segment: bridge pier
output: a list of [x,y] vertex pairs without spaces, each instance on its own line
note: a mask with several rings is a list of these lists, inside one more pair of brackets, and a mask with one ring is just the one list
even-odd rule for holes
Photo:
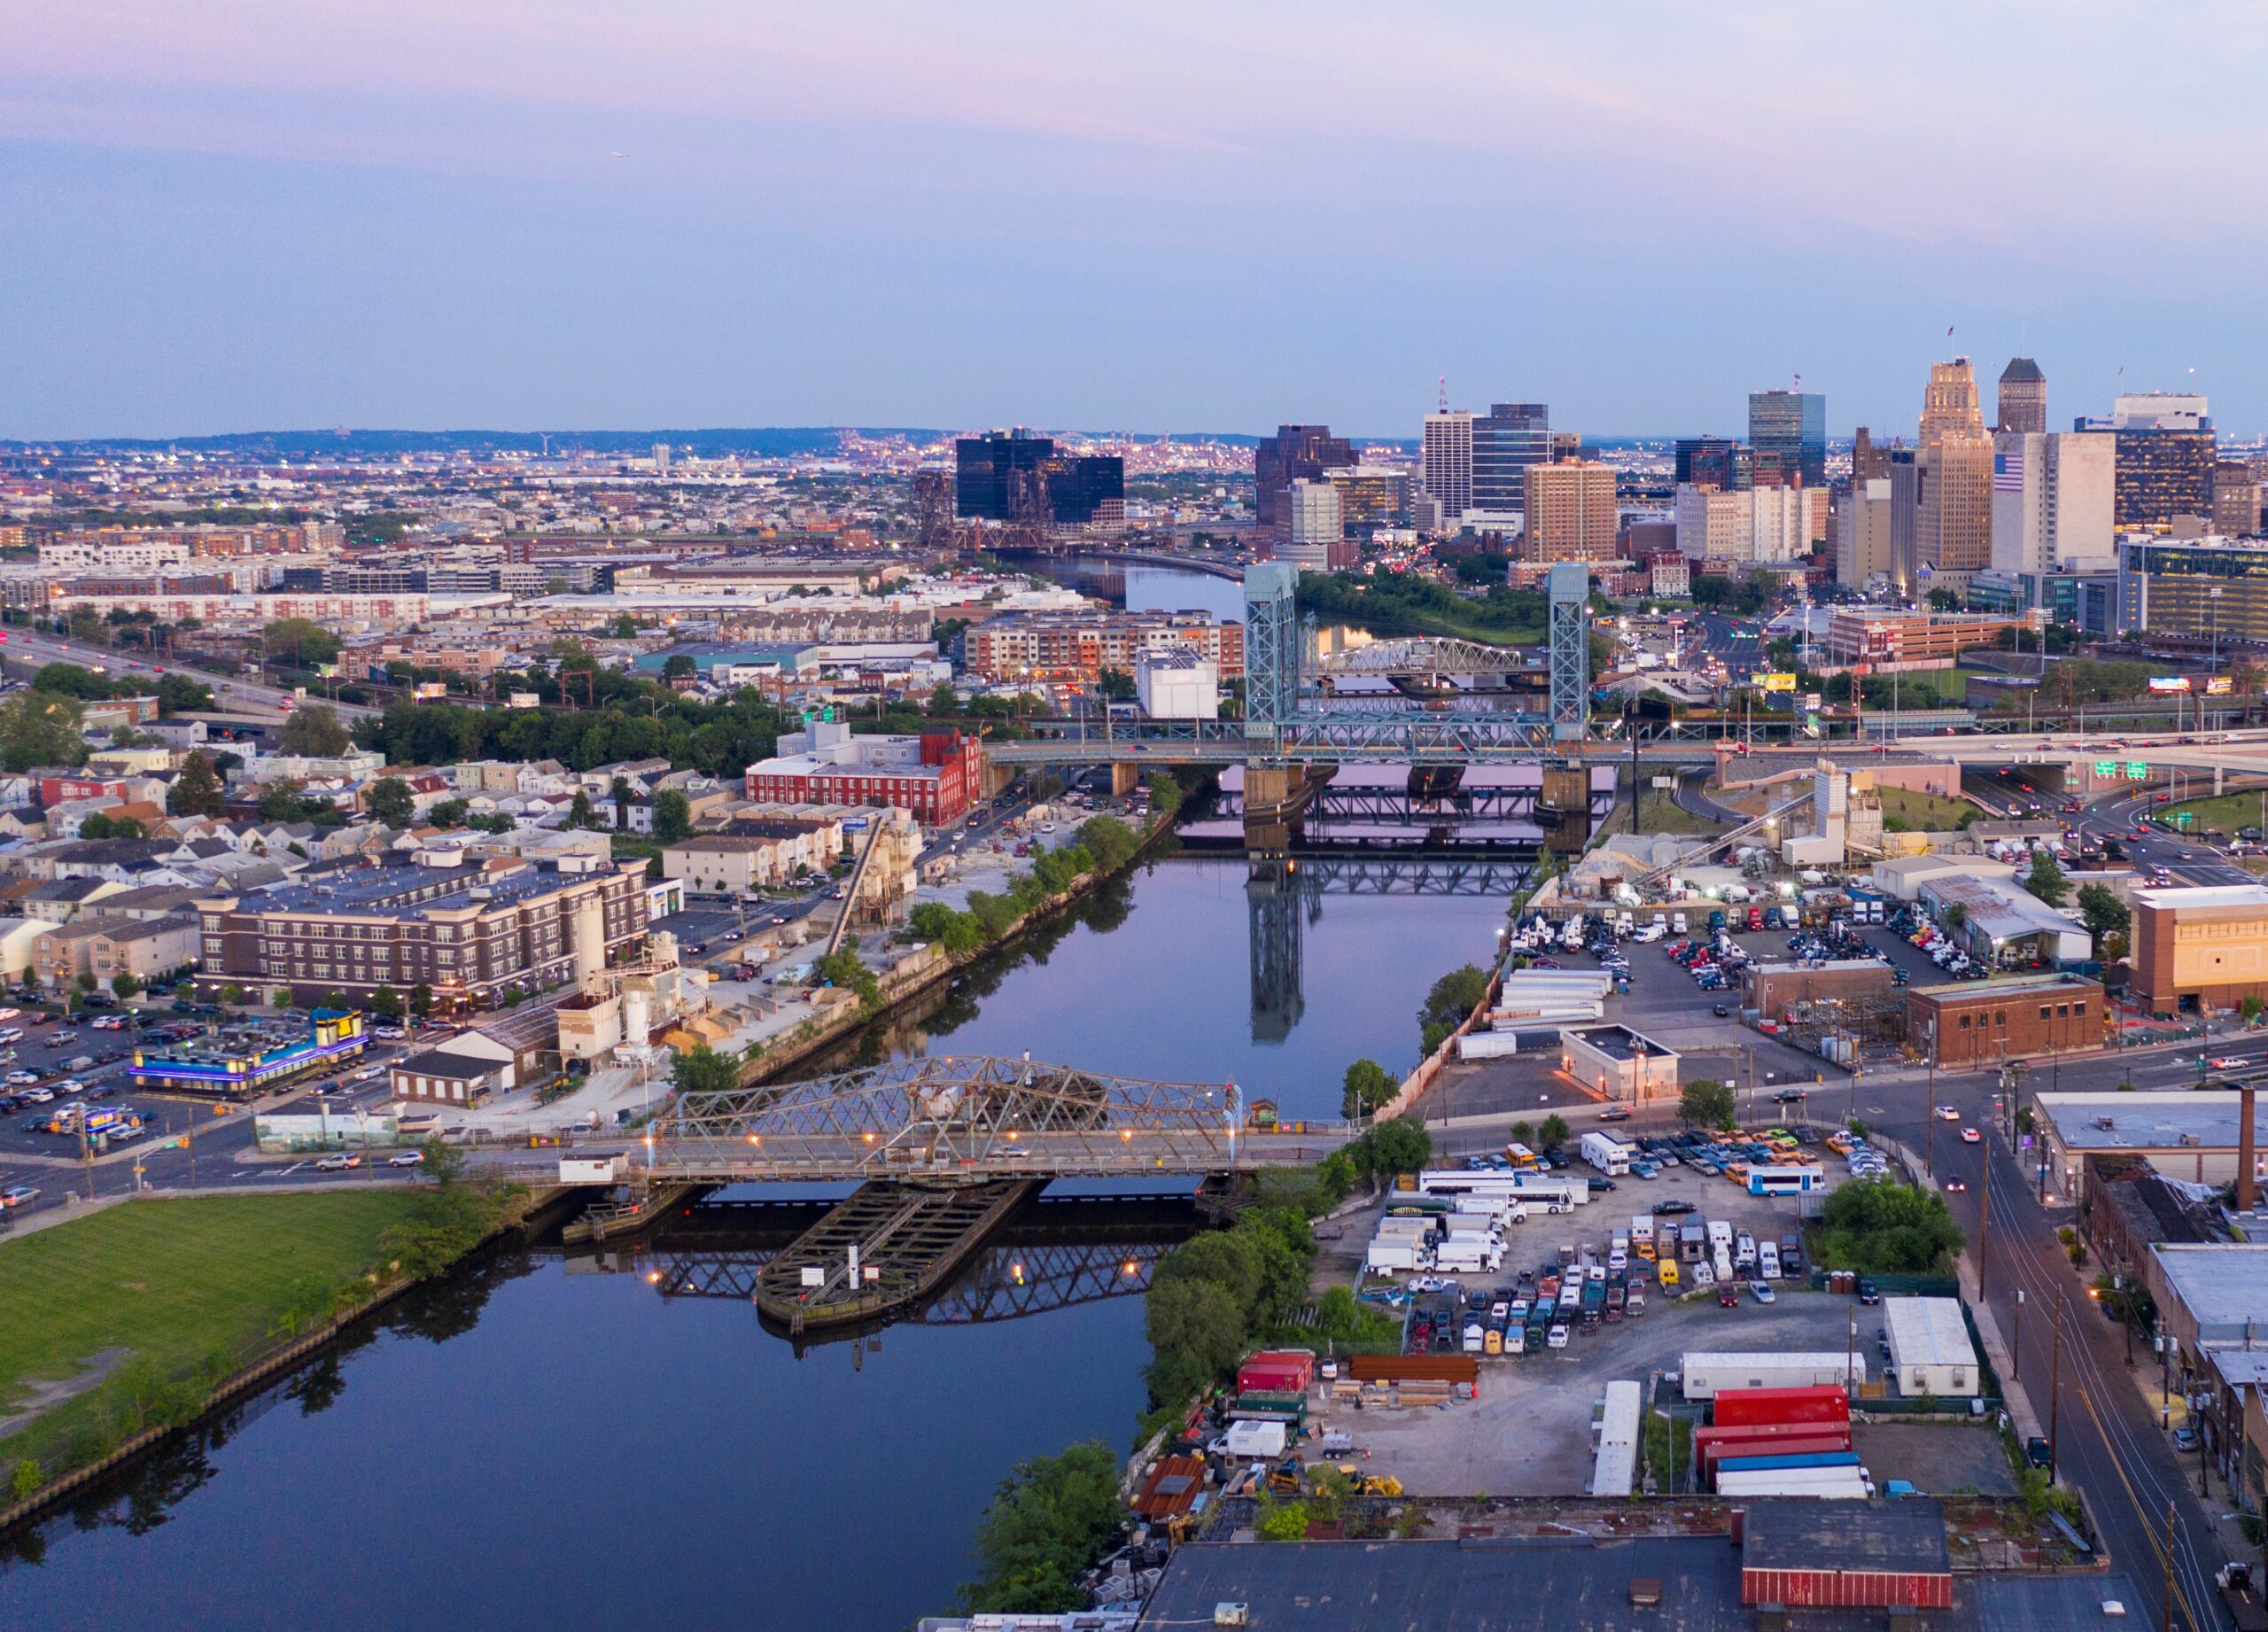
[[1545,765],[1537,808],[1538,823],[1542,829],[1547,848],[1559,854],[1579,855],[1588,845],[1591,832],[1590,772],[1585,764],[1579,762],[1570,766]]
[[1130,795],[1142,785],[1141,771],[1138,765],[1129,761],[1118,760],[1112,763],[1110,767],[1113,797],[1122,798]]
[[1330,780],[1330,767],[1300,765],[1246,765],[1244,789],[1244,816],[1247,851],[1262,854],[1279,854],[1287,850],[1304,825],[1304,813],[1316,791]]

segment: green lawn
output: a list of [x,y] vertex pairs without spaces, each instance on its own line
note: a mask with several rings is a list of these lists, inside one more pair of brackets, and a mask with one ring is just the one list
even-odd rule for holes
[[[1644,833],[1711,836],[1728,830],[1728,825],[1689,812],[1678,806],[1667,790],[1646,789],[1641,796]],[[1630,831],[1630,815],[1627,789],[1618,797],[1613,814],[1597,829],[1600,836]]]
[[1959,827],[1964,815],[1973,818],[1978,814],[1977,807],[1967,801],[1913,790],[1885,787],[1878,789],[1886,826],[1893,830],[1929,832],[1952,831]]
[[[375,1264],[381,1231],[407,1216],[417,1193],[406,1189],[133,1201],[17,1240],[0,1239],[0,1417],[26,1403],[35,1380],[68,1380],[102,1350],[126,1350],[177,1377],[224,1353],[238,1366],[267,1337],[315,1277],[327,1284]],[[10,1459],[19,1440],[50,1441],[58,1428],[96,1402],[82,1395],[0,1445],[0,1463]]]
[[2174,820],[2180,812],[2191,813],[2188,831],[2217,831],[2232,835],[2241,828],[2263,826],[2264,803],[2268,803],[2268,797],[2257,790],[2197,799],[2160,807],[2154,813],[2169,821]]

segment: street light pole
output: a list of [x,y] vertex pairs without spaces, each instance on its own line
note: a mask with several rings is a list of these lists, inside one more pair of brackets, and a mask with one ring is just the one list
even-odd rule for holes
[[2051,1368],[2049,1455],[2049,1481],[2052,1487],[2055,1480],[2057,1469],[2059,1411],[2060,1403],[2060,1356],[2065,1311],[2068,1306],[2068,1299],[2059,1298],[2055,1321]]
[[2012,1353],[2012,1380],[2021,1381],[2021,1320],[2025,1300],[2024,1291],[2020,1288],[2016,1293],[2016,1307],[2013,1324],[2014,1336]]

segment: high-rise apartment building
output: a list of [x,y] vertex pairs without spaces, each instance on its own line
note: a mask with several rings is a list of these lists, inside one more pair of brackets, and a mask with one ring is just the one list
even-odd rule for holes
[[2179,517],[2210,518],[2214,512],[2215,476],[2218,462],[2215,433],[2207,420],[2204,429],[2120,426],[2113,431],[2117,446],[2117,525],[2122,529],[2167,531]]
[[2047,431],[2047,383],[2037,362],[2028,358],[2012,358],[1999,379],[1996,430],[2031,435]]
[[1328,425],[1282,424],[1273,437],[1261,441],[1254,449],[1255,517],[1262,530],[1271,536],[1283,537],[1290,523],[1285,493],[1293,480],[1324,480],[1332,470],[1355,466],[1356,459],[1348,439],[1332,436]]
[[2023,432],[2003,430],[1993,436],[1991,565],[2002,572],[2036,575],[2079,571],[2109,571],[2115,563],[2115,438],[2101,432]]
[[1574,460],[1531,465],[1526,470],[1523,504],[1526,517],[1522,555],[1533,561],[1595,561],[1616,558],[1618,513],[1613,468],[1600,462]]
[[1870,478],[1838,493],[1836,501],[1836,576],[1837,583],[1859,589],[1876,577],[1890,577],[1892,568],[1891,529],[1891,483],[1885,478]]
[[1124,492],[1122,456],[1058,455],[1052,438],[1029,435],[1017,429],[958,439],[956,447],[956,513],[961,517],[1003,521],[1021,520],[1023,501],[1045,496],[1045,520],[1062,525],[1090,525],[1115,509],[1122,519]]
[[2214,477],[2212,532],[2230,538],[2248,538],[2259,534],[2262,525],[2262,489],[2256,467],[2244,461],[2223,460],[2217,462]]
[[1799,478],[1805,486],[1824,486],[1826,482],[1825,400],[1823,394],[1777,389],[1749,394],[1749,443],[1762,463],[1762,455],[1774,455],[1788,480]]
[[1278,558],[1291,562],[1303,571],[1324,571],[1332,567],[1332,553],[1344,538],[1340,490],[1330,481],[1302,478],[1294,479],[1285,495],[1289,509],[1287,546],[1278,551]]
[[1505,513],[1519,510],[1525,501],[1524,474],[1532,466],[1550,462],[1554,454],[1547,405],[1539,403],[1495,403],[1486,415],[1473,417],[1471,429],[1472,509],[1486,512]]
[[1981,437],[1984,432],[1977,385],[1969,359],[1962,355],[1949,362],[1932,364],[1919,428],[1919,443],[1924,447],[1932,447],[1948,434],[1963,434]]
[[1441,502],[1446,526],[1456,526],[1466,511],[1473,509],[1474,416],[1466,409],[1426,414],[1423,425],[1419,481],[1425,491]]
[[1818,531],[1817,513],[1826,501],[1826,490],[1792,485],[1728,491],[1688,485],[1678,487],[1674,506],[1678,550],[1691,560],[1708,562],[1720,570],[1786,564],[1808,555]]

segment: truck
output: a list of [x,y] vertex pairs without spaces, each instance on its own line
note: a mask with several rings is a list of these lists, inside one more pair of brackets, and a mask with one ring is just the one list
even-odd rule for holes
[[1711,1262],[1716,1281],[1720,1283],[1729,1283],[1735,1278],[1735,1270],[1730,1255],[1725,1247],[1718,1246],[1713,1250]]
[[1579,1142],[1579,1154],[1584,1161],[1610,1177],[1626,1176],[1629,1170],[1631,1146],[1609,1133],[1591,1130],[1583,1133]]
[[1728,1222],[1722,1220],[1711,1220],[1706,1226],[1708,1237],[1713,1253],[1720,1249],[1729,1251],[1734,1244],[1734,1228]]
[[1767,1281],[1781,1278],[1782,1269],[1776,1244],[1767,1240],[1759,1243],[1758,1248],[1758,1267],[1759,1278]]
[[1367,1252],[1364,1263],[1366,1271],[1376,1273],[1393,1273],[1406,1271],[1433,1268],[1433,1255],[1429,1246],[1390,1240],[1373,1240]]
[[1586,1325],[1596,1325],[1603,1319],[1606,1303],[1606,1286],[1603,1280],[1586,1280],[1580,1304],[1581,1317]]

